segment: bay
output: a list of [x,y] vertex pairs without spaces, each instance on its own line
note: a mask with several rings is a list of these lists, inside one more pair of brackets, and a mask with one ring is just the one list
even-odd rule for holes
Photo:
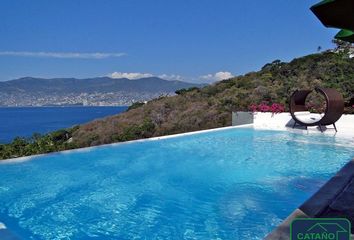
[[4,107],[0,108],[0,143],[7,143],[12,141],[16,136],[29,137],[34,133],[39,133],[43,134],[60,129],[65,128],[84,123],[100,118],[121,113],[128,108],[123,106],[107,107],[90,107],[77,106],[73,107]]

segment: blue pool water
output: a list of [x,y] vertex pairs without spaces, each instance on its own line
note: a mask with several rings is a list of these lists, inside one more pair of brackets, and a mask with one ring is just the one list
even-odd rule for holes
[[157,140],[120,144],[40,156],[26,162],[0,162],[0,220],[13,232],[25,239],[175,239],[260,239],[277,226],[283,219],[308,198],[347,162],[354,156],[353,147],[330,137],[319,135],[302,135],[285,132],[261,131],[247,129],[232,129]]
[[64,128],[73,127],[71,126],[84,123],[95,119],[117,114],[126,110],[128,107],[85,107],[79,106],[77,107],[4,107],[0,108],[0,144],[11,142],[14,138],[19,136],[24,137],[30,137],[34,133],[40,133],[42,134]]

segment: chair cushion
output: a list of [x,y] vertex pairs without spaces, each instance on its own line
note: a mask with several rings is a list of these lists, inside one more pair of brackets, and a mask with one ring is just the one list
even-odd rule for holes
[[320,114],[315,113],[311,113],[307,111],[302,111],[298,112],[295,112],[294,114],[298,120],[304,123],[308,123],[309,124],[317,122],[322,118],[322,115]]

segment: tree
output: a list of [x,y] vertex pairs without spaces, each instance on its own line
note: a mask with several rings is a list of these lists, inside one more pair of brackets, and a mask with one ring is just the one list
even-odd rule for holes
[[332,43],[336,45],[336,46],[334,50],[337,52],[347,54],[349,55],[351,49],[353,45],[352,44],[352,43],[344,41],[338,39],[334,39],[333,38]]

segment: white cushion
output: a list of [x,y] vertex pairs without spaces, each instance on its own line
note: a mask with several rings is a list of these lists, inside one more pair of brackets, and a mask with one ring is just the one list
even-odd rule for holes
[[311,113],[307,111],[303,111],[299,112],[296,112],[294,113],[297,119],[302,122],[304,123],[308,123],[310,124],[319,121],[323,116],[320,114],[315,113]]

